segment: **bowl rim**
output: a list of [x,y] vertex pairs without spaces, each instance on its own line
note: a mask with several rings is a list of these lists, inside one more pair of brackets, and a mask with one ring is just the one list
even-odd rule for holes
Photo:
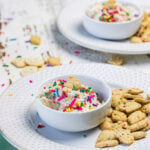
[[[90,76],[85,75],[71,74],[67,74],[65,75],[57,76],[54,78],[49,79],[47,80],[39,86],[39,87],[36,94],[37,95],[39,96],[36,96],[35,101],[39,103],[43,108],[48,110],[49,111],[50,111],[62,114],[73,115],[79,115],[83,114],[87,113],[86,114],[98,111],[99,110],[108,104],[111,100],[112,95],[112,91],[111,89],[106,82],[105,82],[100,79]],[[41,100],[40,101],[39,94],[41,92],[39,92],[42,86],[49,82],[51,80],[61,77],[66,76],[70,76],[68,75],[78,76],[84,77],[86,76],[88,78],[93,78],[95,80],[99,81],[107,88],[108,92],[108,97],[105,102],[98,106],[96,109],[88,111],[82,112],[71,112],[67,113],[69,112],[64,112],[53,109],[44,105]]]
[[91,21],[98,24],[105,24],[103,25],[107,24],[108,26],[108,24],[113,25],[120,25],[127,24],[135,22],[140,19],[141,19],[143,14],[143,10],[142,7],[137,4],[135,4],[131,2],[126,2],[122,0],[117,0],[117,2],[127,5],[133,6],[135,8],[139,11],[139,16],[133,20],[131,20],[123,22],[105,22],[96,20],[91,18],[86,14],[86,10],[93,4],[97,2],[106,2],[106,0],[101,0],[97,1],[99,0],[95,0],[91,3],[90,1],[90,5],[89,3],[87,8],[86,6],[86,9],[84,11],[84,17],[90,21]]

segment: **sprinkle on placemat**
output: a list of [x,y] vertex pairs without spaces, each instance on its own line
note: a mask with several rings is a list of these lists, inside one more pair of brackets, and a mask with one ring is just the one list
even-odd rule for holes
[[38,129],[43,128],[45,127],[45,126],[41,124],[38,124],[37,128],[40,128]]
[[33,83],[33,80],[29,80],[29,83]]
[[38,48],[38,46],[34,46],[33,48],[34,50]]
[[32,96],[34,96],[33,92],[31,95]]
[[3,64],[3,67],[9,67],[9,65]]
[[4,87],[6,85],[3,83],[2,82],[1,87]]
[[80,51],[76,51],[78,50],[74,51],[75,54],[80,54]]
[[72,64],[73,61],[71,60],[70,59],[69,64]]
[[8,93],[8,96],[13,96],[13,93],[9,92],[11,93]]
[[15,58],[20,58],[23,57],[19,55]]
[[65,45],[68,46],[70,44],[67,42],[65,42]]
[[83,137],[86,138],[88,136],[85,134],[83,134]]
[[25,43],[32,43],[30,42],[32,41],[29,40],[25,41]]
[[13,38],[8,41],[16,41],[17,39],[18,38]]

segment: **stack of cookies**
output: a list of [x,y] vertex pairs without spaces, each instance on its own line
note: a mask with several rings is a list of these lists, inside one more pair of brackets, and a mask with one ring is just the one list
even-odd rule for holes
[[148,120],[147,116],[150,112],[150,103],[149,96],[148,94],[146,100],[143,95],[144,91],[136,88],[132,88],[130,89],[119,89],[113,90],[112,97],[112,102],[110,111],[109,111],[107,116],[103,122],[99,127],[103,130],[102,131],[98,137],[96,144],[96,147],[106,147],[115,146],[119,144],[120,143],[128,145],[132,144],[135,140],[138,140],[146,137],[146,131],[150,129],[150,120]]

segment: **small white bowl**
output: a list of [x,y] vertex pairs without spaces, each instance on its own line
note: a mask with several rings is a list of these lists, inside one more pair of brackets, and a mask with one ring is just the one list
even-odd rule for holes
[[[101,94],[102,98],[104,102],[97,107],[96,109],[86,112],[70,112],[72,113],[58,111],[50,108],[44,105],[39,98],[36,99],[37,105],[37,111],[41,119],[47,123],[49,125],[57,129],[65,131],[73,132],[77,132],[87,130],[95,127],[99,125],[103,120],[106,116],[111,104],[111,90],[107,84],[100,80],[92,77],[78,75],[74,75],[81,81],[82,84],[92,87],[94,91],[100,94]],[[54,79],[49,80],[42,85],[39,90],[37,94],[41,93],[42,90],[45,85],[46,87],[51,84],[56,80],[59,79],[63,79],[67,80],[68,75],[65,76],[61,76],[57,77]]]
[[[142,17],[142,9],[137,5],[128,2],[120,1],[116,1],[126,5],[132,6],[138,10],[139,12],[139,16],[133,20],[125,22],[104,22],[95,20],[91,18],[85,13],[84,12],[83,21],[83,25],[86,30],[86,31],[95,36],[101,38],[111,40],[122,40],[130,37],[135,34],[138,30],[140,26]],[[91,4],[88,6],[89,7]]]

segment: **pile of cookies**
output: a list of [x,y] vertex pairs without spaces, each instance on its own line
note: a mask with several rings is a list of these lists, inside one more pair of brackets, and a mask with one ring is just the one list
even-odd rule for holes
[[150,13],[144,12],[141,25],[139,30],[138,31],[135,35],[131,37],[130,41],[133,43],[139,43],[146,42],[150,42]]
[[41,56],[37,56],[39,57],[35,57],[21,58],[23,57],[19,58],[16,58],[11,61],[11,65],[12,63],[15,67],[19,68],[23,68],[22,69],[20,73],[22,77],[23,75],[23,77],[35,72],[36,72],[44,68],[45,67],[45,63],[46,65],[57,66],[61,64],[60,59],[61,58],[55,57],[51,57],[49,56],[45,62]]
[[130,89],[117,89],[113,90],[112,97],[112,102],[110,111],[109,111],[107,116],[104,120],[100,126],[102,130],[98,137],[95,147],[96,146],[97,148],[102,147],[109,147],[118,145],[120,143],[128,145],[132,144],[135,140],[138,140],[146,137],[146,135],[145,131],[149,130],[150,128],[150,120],[148,120],[147,115],[150,114],[150,95],[147,95],[147,96],[146,100],[143,95],[144,91],[136,88],[132,88]]

